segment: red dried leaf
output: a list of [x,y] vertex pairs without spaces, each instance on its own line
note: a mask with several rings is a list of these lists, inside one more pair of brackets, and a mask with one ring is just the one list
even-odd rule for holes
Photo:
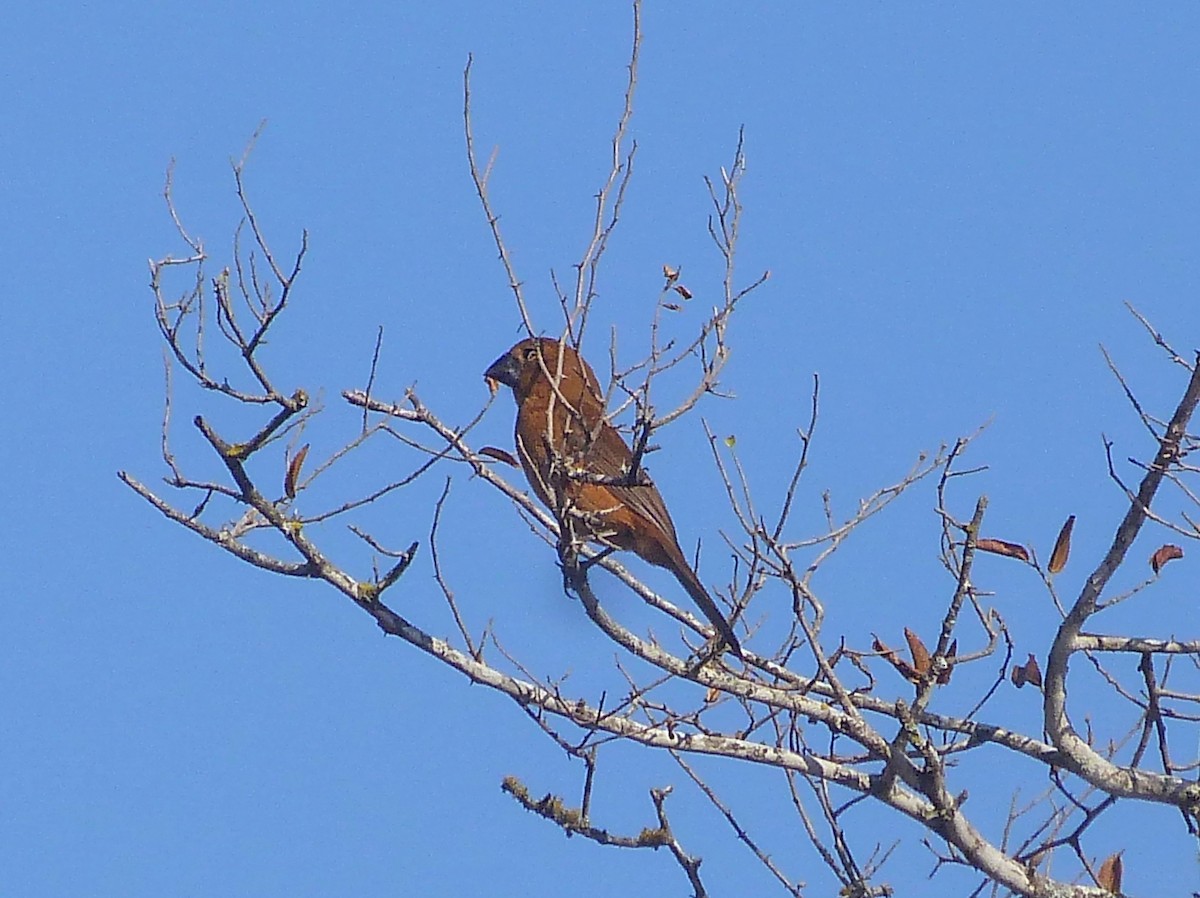
[[895,651],[882,642],[879,637],[873,634],[872,649],[886,659],[890,661],[894,659],[896,654]]
[[903,676],[913,682],[919,681],[919,676],[909,663],[901,658],[897,652],[882,642],[878,636],[873,635],[872,648],[886,660]]
[[1178,546],[1170,544],[1165,544],[1155,551],[1150,560],[1151,567],[1156,575],[1168,561],[1182,558],[1184,554],[1182,548]]
[[480,449],[478,454],[503,462],[517,468],[521,468],[520,464],[512,454],[504,450],[491,446],[487,446]]
[[1031,652],[1026,663],[1021,666],[1014,666],[1011,671],[1011,681],[1020,689],[1027,683],[1040,688],[1043,682],[1041,671],[1035,657]]
[[917,673],[923,676],[927,674],[931,665],[930,653],[917,635],[906,626],[904,633],[913,661],[913,667]]
[[1026,681],[1032,685],[1041,688],[1043,684],[1043,676],[1037,661],[1034,655],[1030,654],[1026,666]]
[[1014,558],[1025,562],[1029,562],[1029,555],[1026,549],[1019,544],[997,539],[986,538],[977,540],[976,548],[982,551]]
[[693,295],[690,290],[681,284],[677,284],[673,287],[675,291],[686,300],[690,300]]
[[1097,877],[1097,882],[1100,888],[1114,894],[1120,894],[1123,871],[1122,851],[1112,854],[1103,862]]
[[666,264],[662,265],[663,271],[663,275],[668,282],[674,282],[679,276],[679,270],[672,267]]
[[285,494],[290,499],[295,499],[297,484],[302,467],[311,444],[305,444],[288,463],[285,476]]
[[1071,536],[1076,517],[1075,515],[1070,515],[1062,526],[1054,545],[1048,565],[1048,571],[1052,574],[1058,574],[1063,570],[1069,557]]

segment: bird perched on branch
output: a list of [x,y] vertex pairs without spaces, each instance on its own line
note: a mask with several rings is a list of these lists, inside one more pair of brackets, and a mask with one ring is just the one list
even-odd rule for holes
[[632,551],[648,562],[671,571],[717,631],[721,640],[740,658],[741,648],[731,627],[684,557],[671,519],[661,495],[643,471],[633,471],[634,454],[606,418],[603,397],[595,374],[574,348],[547,337],[522,340],[494,362],[485,373],[485,378],[511,387],[517,404],[515,443],[526,476],[537,497],[564,522],[569,522],[580,535],[607,547]]

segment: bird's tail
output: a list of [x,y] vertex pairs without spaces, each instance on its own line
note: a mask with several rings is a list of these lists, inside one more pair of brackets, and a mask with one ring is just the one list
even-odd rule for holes
[[704,587],[693,569],[688,565],[680,552],[679,559],[673,558],[669,568],[688,593],[694,602],[713,626],[723,641],[738,658],[743,658],[740,644],[731,626]]

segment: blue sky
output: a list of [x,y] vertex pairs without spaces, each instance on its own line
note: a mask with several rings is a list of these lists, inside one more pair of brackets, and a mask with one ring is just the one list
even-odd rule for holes
[[[450,422],[466,422],[487,397],[480,372],[518,337],[518,320],[468,176],[462,143],[461,69],[474,52],[474,116],[481,148],[499,147],[491,193],[535,315],[548,331],[556,321],[550,270],[566,276],[583,249],[621,98],[632,16],[623,3],[298,5],[164,4],[22,5],[0,34],[1,387],[8,416],[0,584],[0,893],[35,896],[497,894],[687,894],[668,856],[609,851],[553,831],[499,792],[502,775],[517,773],[536,791],[578,795],[580,773],[509,703],[379,633],[369,619],[329,589],[256,572],[164,521],[116,480],[119,468],[156,483],[163,381],[145,260],[182,252],[160,197],[171,158],[181,216],[223,265],[239,215],[228,162],[267,119],[247,172],[250,195],[279,253],[289,254],[306,227],[312,244],[296,301],[267,356],[280,380],[322,396],[328,410],[313,433],[314,452],[332,449],[357,426],[339,391],[364,385],[377,326],[387,333],[376,393],[399,398],[410,383]],[[757,494],[770,507],[793,464],[813,371],[822,375],[822,421],[795,519],[798,536],[817,530],[823,489],[841,512],[904,473],[918,454],[991,422],[968,458],[990,469],[957,487],[962,516],[986,492],[988,533],[1036,545],[1044,558],[1064,517],[1078,515],[1073,561],[1058,583],[1069,598],[1101,555],[1122,512],[1122,496],[1107,479],[1100,433],[1116,441],[1116,459],[1153,452],[1096,347],[1107,345],[1148,408],[1166,416],[1185,384],[1124,309],[1131,302],[1187,357],[1200,334],[1197,8],[1188,5],[1044,4],[648,5],[633,133],[639,145],[632,191],[603,273],[596,315],[636,353],[667,263],[680,267],[696,298],[671,325],[684,334],[716,296],[720,265],[706,235],[704,178],[730,163],[739,125],[747,134],[741,276],[773,275],[735,317],[726,383],[738,400],[710,402],[663,433],[654,471],[688,546],[699,537],[714,555],[732,525],[699,420],[736,439]],[[454,468],[442,560],[476,631],[487,621],[543,677],[564,673],[585,693],[612,656],[577,604],[562,597],[553,560],[499,497]],[[835,630],[865,649],[873,630],[899,644],[904,625],[933,634],[952,585],[938,567],[933,490],[926,484],[861,531],[820,581]],[[670,762],[617,745],[596,787],[597,824],[634,832],[653,820],[645,789],[674,782],[676,822],[715,894],[765,893],[772,885]],[[1167,810],[1101,821],[1092,844],[1097,855],[1128,848],[1126,883],[1136,894],[1175,894],[1198,884],[1193,847]],[[776,776],[709,761],[700,766],[732,797],[784,869],[822,895],[836,891],[805,847]],[[1035,578],[1013,563],[988,558],[980,574],[1023,652],[1045,653],[1054,613]],[[1108,628],[1194,637],[1195,581],[1186,559],[1149,593],[1112,613]],[[933,865],[910,825],[864,810],[857,849],[906,840],[882,878],[914,889]],[[364,518],[384,543],[426,539],[439,473]],[[179,385],[177,449],[197,473],[217,471],[186,422],[201,411],[235,432],[250,419]],[[437,634],[451,632],[425,552],[391,600]],[[408,468],[397,446],[379,447],[321,497],[363,492]],[[993,714],[1038,733],[1038,697],[1006,689]],[[480,443],[509,446],[512,404],[502,396],[475,435]],[[367,573],[361,549],[335,524],[324,537]],[[1009,792],[969,780],[962,784],[1002,808]],[[1167,537],[1150,533],[1134,547],[1134,567]],[[1080,670],[1078,698],[1107,701]],[[1044,787],[1044,775],[1024,770],[1026,798]],[[615,613],[643,615],[614,591]],[[664,384],[663,404],[686,385]]]

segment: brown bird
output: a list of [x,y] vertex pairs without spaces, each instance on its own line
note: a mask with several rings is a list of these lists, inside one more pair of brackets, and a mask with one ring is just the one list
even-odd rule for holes
[[574,348],[547,337],[520,341],[486,370],[485,377],[511,387],[518,407],[514,442],[527,478],[537,497],[561,519],[568,512],[587,538],[608,547],[632,551],[648,562],[671,571],[732,651],[741,658],[741,649],[733,630],[686,560],[679,544],[674,525],[659,491],[641,471],[634,484],[588,482],[598,477],[610,482],[628,478],[634,454],[606,417],[602,394],[593,370]]

